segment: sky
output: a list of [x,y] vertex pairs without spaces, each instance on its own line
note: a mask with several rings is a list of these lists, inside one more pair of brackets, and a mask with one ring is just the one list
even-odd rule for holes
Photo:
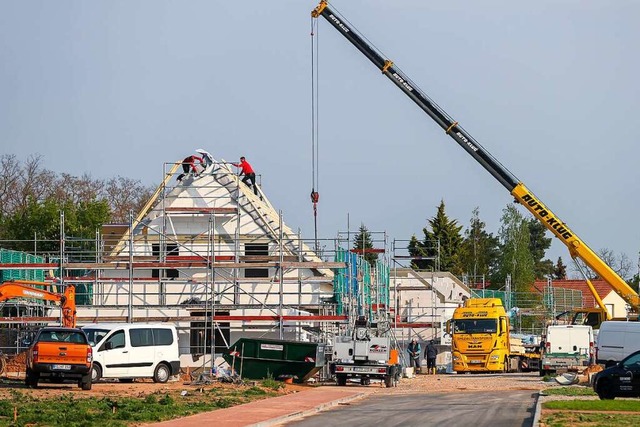
[[[315,221],[309,196],[312,186],[311,11],[318,2],[299,0],[225,2],[217,1],[18,1],[0,0],[0,154],[14,154],[20,159],[41,154],[44,167],[59,173],[85,174],[102,180],[121,175],[155,187],[162,181],[165,164],[178,161],[202,147],[219,160],[235,161],[245,155],[260,177],[263,190],[291,228],[312,239]],[[595,251],[607,248],[638,263],[640,242],[638,186],[640,182],[638,131],[640,57],[638,53],[640,2],[580,0],[516,2],[506,0],[433,2],[429,1],[335,0],[331,5],[533,192]],[[400,246],[414,234],[419,236],[443,199],[448,216],[466,227],[476,206],[489,232],[497,234],[502,210],[513,200],[507,191],[343,37],[321,18],[315,36],[318,42],[317,190],[320,194],[317,222],[319,238],[330,239],[361,224]],[[546,256],[568,262],[568,251],[556,238]]]

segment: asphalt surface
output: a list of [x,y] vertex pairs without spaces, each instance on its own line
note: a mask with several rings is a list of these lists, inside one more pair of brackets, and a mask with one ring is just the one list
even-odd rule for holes
[[351,403],[339,405],[333,408],[308,417],[283,424],[289,427],[324,427],[336,425],[353,427],[386,426],[419,427],[430,426],[516,427],[532,427],[538,392],[529,390],[525,391],[503,390],[487,392],[466,392],[427,394],[393,395],[374,395],[362,400],[358,400]]

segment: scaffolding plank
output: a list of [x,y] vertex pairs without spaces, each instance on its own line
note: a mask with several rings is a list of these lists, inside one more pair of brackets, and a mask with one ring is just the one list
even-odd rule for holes
[[[275,268],[280,267],[285,269],[298,268],[347,268],[344,262],[260,262],[253,263],[215,262],[212,268]],[[131,266],[135,269],[158,269],[195,268],[209,268],[209,262],[205,259],[201,259],[197,261],[177,262],[134,262]],[[63,263],[61,267],[69,269],[110,270],[129,269],[129,262],[123,262],[101,263]],[[28,264],[21,264],[9,263],[7,264],[0,264],[0,270],[18,269],[54,269],[61,266],[56,263]]]
[[[241,316],[215,315],[212,320],[219,322],[234,321],[245,321],[249,322],[256,321],[268,322],[287,321],[316,322],[343,322],[347,320],[347,316],[315,315],[287,316],[268,315],[258,316]],[[146,317],[134,318],[132,322],[160,322],[201,321],[209,316],[154,316]],[[0,324],[13,323],[27,324],[32,323],[42,323],[59,322],[59,316],[53,317],[28,317],[0,317]],[[115,322],[128,322],[128,316],[81,316],[77,318],[77,322],[82,323]]]
[[164,209],[166,213],[167,212],[174,214],[186,214],[209,213],[216,213],[235,214],[238,212],[237,208],[219,207],[167,207]]

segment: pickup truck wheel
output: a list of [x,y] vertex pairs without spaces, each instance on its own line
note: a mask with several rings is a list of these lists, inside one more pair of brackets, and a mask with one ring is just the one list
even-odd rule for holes
[[336,375],[336,381],[338,386],[346,386],[347,381],[347,377],[346,375],[338,374],[340,375]]
[[79,382],[79,386],[80,386],[82,390],[91,390],[92,386],[92,374],[90,373],[91,374],[84,375],[80,381]]
[[157,383],[166,383],[171,375],[169,367],[165,364],[161,363],[156,367],[153,378],[153,381]]
[[100,366],[96,364],[93,364],[91,372],[91,380],[93,383],[97,382],[101,379],[102,375],[102,371]]
[[597,386],[596,393],[601,400],[612,400],[615,398],[615,394],[613,392],[613,386],[610,381],[605,381],[599,380]]
[[25,386],[33,388],[37,388],[39,378],[39,374],[32,371],[32,370],[28,368],[26,369]]

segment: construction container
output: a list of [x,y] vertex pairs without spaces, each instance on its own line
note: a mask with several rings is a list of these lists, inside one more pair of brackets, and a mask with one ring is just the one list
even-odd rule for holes
[[233,370],[243,378],[252,379],[261,379],[272,378],[278,380],[292,379],[295,383],[303,383],[318,372],[325,364],[325,345],[321,343],[265,339],[241,338],[232,345],[223,357]]

